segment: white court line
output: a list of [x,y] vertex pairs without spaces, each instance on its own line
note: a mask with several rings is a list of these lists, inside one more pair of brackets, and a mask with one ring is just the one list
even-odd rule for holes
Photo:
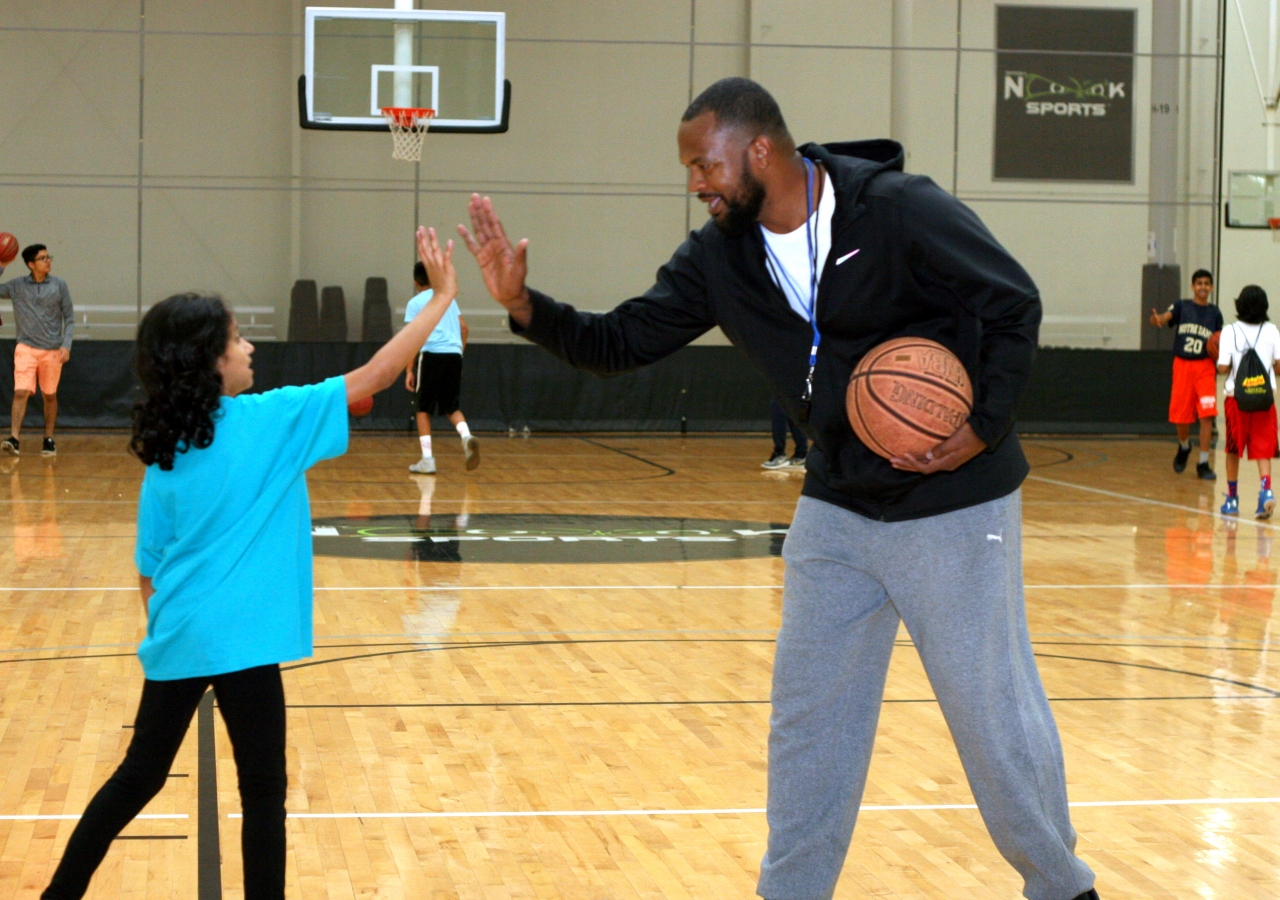
[[1050,484],[1139,503],[1158,506],[1194,513],[1198,515],[1207,515],[1224,521],[1247,522],[1257,527],[1280,531],[1280,526],[1256,520],[1243,520],[1237,516],[1227,516],[1211,509],[1203,509],[1106,490],[1038,476],[1029,475],[1026,480]]
[[1215,590],[1253,589],[1275,591],[1278,586],[1261,584],[1222,584],[1166,583],[1160,584],[1153,583],[1149,584],[1065,584],[1061,585],[1039,584],[1024,585],[1024,589],[1051,589],[1074,590],[1101,589],[1192,589]]
[[[303,819],[415,819],[569,817],[728,815],[755,815],[767,813],[765,808],[721,808],[713,809],[568,810],[543,811],[411,812],[339,813],[288,813],[288,818]],[[1068,806],[1078,808],[1143,807],[1254,804],[1279,804],[1280,797],[1265,798],[1205,798],[1191,799],[1070,802]],[[860,812],[901,811],[978,810],[977,804],[909,804],[905,805],[863,805]],[[242,814],[228,814],[228,819],[240,819]]]
[[[83,817],[78,814],[66,814],[62,815],[0,815],[0,821],[33,821],[56,820],[78,820]],[[185,820],[190,817],[186,814],[142,814],[134,817],[136,819],[164,820],[181,819]]]
[[596,590],[780,590],[782,585],[757,584],[737,585],[592,585],[551,585],[471,586],[467,585],[449,586],[407,586],[319,587],[313,588],[317,592],[367,591],[391,591],[395,590],[444,592],[449,591],[517,591],[540,590],[579,590],[583,591]]
[[[315,587],[314,592],[361,592],[410,591],[423,593],[440,592],[523,591],[546,590],[569,591],[677,590],[782,590],[782,585],[753,584],[733,585],[634,585],[546,585],[474,586],[404,585]],[[1045,589],[1079,590],[1100,589],[1131,589],[1276,590],[1278,585],[1246,584],[1143,583],[1122,584],[1100,583],[1096,584],[1027,584],[1023,587],[1028,590]],[[0,592],[31,592],[138,591],[137,586],[88,588],[80,587],[24,587],[0,586]]]

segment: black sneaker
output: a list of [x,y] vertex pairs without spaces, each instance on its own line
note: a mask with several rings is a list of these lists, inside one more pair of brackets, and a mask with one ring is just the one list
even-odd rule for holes
[[52,437],[46,437],[43,439],[41,455],[45,457],[52,457],[57,455],[57,451],[55,443]]
[[1077,896],[1074,900],[1101,900],[1095,889],[1090,889],[1090,890]]
[[18,439],[11,436],[0,442],[0,451],[12,456],[20,456],[19,443]]
[[1198,479],[1209,481],[1216,481],[1216,474],[1210,467],[1208,462],[1197,463],[1196,471]]
[[1175,456],[1173,464],[1173,468],[1176,473],[1180,473],[1184,471],[1186,467],[1191,450],[1190,444],[1185,448],[1180,445]]

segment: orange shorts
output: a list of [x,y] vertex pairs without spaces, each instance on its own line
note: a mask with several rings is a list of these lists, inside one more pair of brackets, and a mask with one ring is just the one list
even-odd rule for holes
[[41,392],[46,395],[56,395],[62,368],[61,349],[45,350],[19,343],[15,346],[14,357],[14,389],[35,393],[38,381]]
[[1173,424],[1192,424],[1200,419],[1216,417],[1216,367],[1213,359],[1189,360],[1174,356],[1173,363],[1173,375],[1168,418]]

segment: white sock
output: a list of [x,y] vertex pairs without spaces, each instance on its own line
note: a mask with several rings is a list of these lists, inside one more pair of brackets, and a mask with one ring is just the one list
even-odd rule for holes
[[1201,451],[1199,455],[1199,462],[1202,464],[1207,464],[1209,460],[1209,453],[1206,451]]
[[458,423],[455,427],[462,439],[466,439],[472,435],[465,420]]
[[435,485],[435,478],[424,478],[420,480],[427,483],[419,485],[420,493],[420,503],[418,515],[422,517],[430,517],[432,514],[432,502]]
[[430,435],[419,436],[420,445],[423,458],[430,458],[432,455],[432,439]]
[[1190,450],[1191,445],[1189,439],[1185,441],[1179,441],[1179,445],[1181,449],[1186,450]]

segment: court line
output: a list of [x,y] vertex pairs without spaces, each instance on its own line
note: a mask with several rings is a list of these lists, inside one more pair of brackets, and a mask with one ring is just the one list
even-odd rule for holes
[[[766,808],[661,809],[605,810],[504,811],[330,813],[287,813],[287,818],[302,819],[412,819],[586,817],[723,815],[757,815],[767,813]],[[1208,798],[1161,800],[1076,801],[1067,805],[1073,808],[1103,808],[1262,804],[1280,804],[1280,797],[1266,798]],[[859,812],[970,810],[978,810],[977,804],[905,804],[901,805],[863,805]],[[242,819],[242,814],[229,813],[227,819]]]
[[[18,815],[0,815],[0,821],[46,821],[78,820],[83,817],[79,814],[41,815]],[[188,814],[141,814],[134,817],[136,819],[169,820],[176,819],[189,819]]]
[[[315,635],[314,641],[346,641],[385,638],[404,638],[413,639],[405,643],[433,644],[459,638],[534,637],[566,635],[776,635],[778,628],[757,629],[679,630],[634,629],[473,632],[413,632],[342,635]],[[1078,638],[1094,639],[1083,646],[1113,647],[1130,645],[1095,642],[1144,640],[1161,641],[1197,641],[1197,644],[1178,649],[1269,649],[1258,640],[1186,635],[1153,635],[1035,632],[1031,634],[1033,644],[1065,643],[1045,639]],[[0,655],[9,654],[108,648],[128,648],[134,652],[139,644],[132,642],[115,644],[14,648],[0,648]],[[95,655],[90,657],[50,657],[49,660],[88,658],[104,658],[131,656],[132,652],[126,654]],[[316,650],[339,648],[346,645],[315,643]],[[909,640],[900,637],[895,644],[903,647],[912,646]],[[1243,647],[1233,647],[1228,645],[1248,645]]]
[[[772,701],[767,699],[751,700],[744,699],[696,700],[664,700],[646,701],[628,700],[606,701],[496,701],[478,702],[330,703],[310,704],[306,703],[286,704],[286,709],[297,710],[340,709],[390,709],[395,710],[418,709],[494,709],[519,708],[632,707],[720,706],[745,706],[770,705]],[[1266,700],[1280,699],[1279,694],[1264,694],[1149,696],[1047,697],[1050,703],[1105,702],[1164,702],[1187,701]],[[883,705],[938,704],[937,698],[918,698],[882,699]]]
[[[533,584],[529,585],[464,585],[450,586],[432,585],[318,586],[313,588],[314,592],[353,592],[410,591],[424,593],[462,592],[552,591],[695,590],[782,590],[782,584],[700,585],[555,585]],[[1277,590],[1280,585],[1245,584],[1143,583],[1103,583],[1099,584],[1025,584],[1024,590],[1092,590],[1157,589],[1246,590]],[[138,586],[72,587],[28,587],[0,586],[0,592],[102,592],[137,591]]]
[[[1055,485],[1139,503],[1158,506],[1208,516],[1225,521],[1242,522],[1240,516],[1228,516],[1211,509],[1202,509],[1103,489],[1090,487],[1040,476],[1028,475],[1026,480]],[[1244,521],[1257,527],[1280,531],[1280,526],[1256,520],[1249,522],[1246,518]]]

